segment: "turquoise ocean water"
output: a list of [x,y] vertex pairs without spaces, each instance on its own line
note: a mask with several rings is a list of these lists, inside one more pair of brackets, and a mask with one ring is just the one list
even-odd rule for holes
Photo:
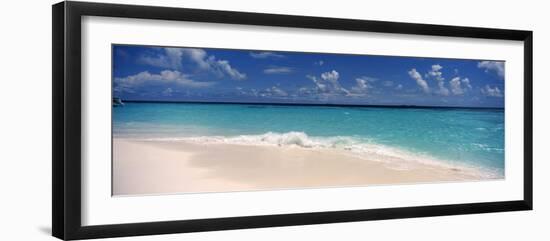
[[121,107],[113,108],[113,137],[162,140],[187,140],[241,144],[291,145],[307,148],[337,148],[367,155],[369,152],[402,158],[427,158],[449,164],[462,164],[474,167],[500,177],[504,177],[504,109],[432,108],[405,108],[307,106],[229,104],[157,103],[140,103],[130,102]]

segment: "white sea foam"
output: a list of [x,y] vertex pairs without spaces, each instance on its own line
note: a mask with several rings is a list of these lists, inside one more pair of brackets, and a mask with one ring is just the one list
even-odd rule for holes
[[257,135],[241,135],[226,137],[228,136],[201,136],[189,137],[167,138],[151,138],[146,140],[157,141],[183,141],[192,142],[200,144],[224,144],[247,145],[274,146],[283,146],[307,148],[327,148],[348,149],[353,145],[361,143],[358,138],[344,136],[326,137],[311,137],[303,132],[292,132],[282,133],[268,132],[268,133]]
[[476,148],[481,149],[485,151],[489,151],[504,152],[504,149],[502,148],[490,147],[489,145],[485,144],[476,143],[472,143],[472,147],[473,146]]
[[367,139],[348,136],[320,137],[312,137],[303,132],[288,132],[284,133],[268,132],[263,134],[257,135],[219,136],[202,136],[170,138],[149,138],[148,141],[176,141],[190,142],[198,144],[222,144],[243,145],[266,146],[288,147],[314,149],[334,149],[353,156],[370,160],[387,163],[391,167],[398,169],[407,169],[412,164],[417,163],[437,166],[446,168],[474,173],[485,178],[498,178],[502,176],[495,171],[472,166],[464,163],[460,163],[450,160],[443,160],[424,154],[416,153],[398,148],[379,144]]

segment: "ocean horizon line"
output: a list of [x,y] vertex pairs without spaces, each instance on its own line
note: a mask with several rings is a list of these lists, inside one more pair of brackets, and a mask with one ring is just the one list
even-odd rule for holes
[[167,100],[126,100],[122,99],[122,102],[131,103],[166,103],[199,104],[222,104],[229,105],[233,104],[236,105],[264,105],[287,106],[314,106],[337,107],[358,107],[381,108],[394,108],[427,109],[470,109],[493,110],[504,110],[504,107],[486,107],[464,106],[438,106],[416,105],[392,105],[370,104],[347,104],[325,103],[305,103],[303,102],[299,103],[277,102],[246,102],[224,101],[189,101]]

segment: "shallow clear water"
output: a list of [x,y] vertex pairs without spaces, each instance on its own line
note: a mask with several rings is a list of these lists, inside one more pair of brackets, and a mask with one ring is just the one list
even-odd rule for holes
[[124,107],[113,108],[113,135],[137,138],[168,138],[211,137],[236,142],[265,142],[312,147],[353,147],[368,148],[376,146],[427,156],[449,163],[462,163],[490,170],[504,176],[504,111],[500,109],[434,108],[405,108],[300,106],[229,104],[156,103],[126,103]]

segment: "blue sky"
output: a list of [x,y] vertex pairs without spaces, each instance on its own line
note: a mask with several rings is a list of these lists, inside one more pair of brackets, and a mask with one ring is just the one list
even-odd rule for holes
[[504,107],[504,62],[495,61],[408,57],[356,55],[270,51],[214,49],[204,48],[168,48],[160,47],[113,45],[113,95],[125,100],[182,101],[309,103],[442,106],[495,107]]

